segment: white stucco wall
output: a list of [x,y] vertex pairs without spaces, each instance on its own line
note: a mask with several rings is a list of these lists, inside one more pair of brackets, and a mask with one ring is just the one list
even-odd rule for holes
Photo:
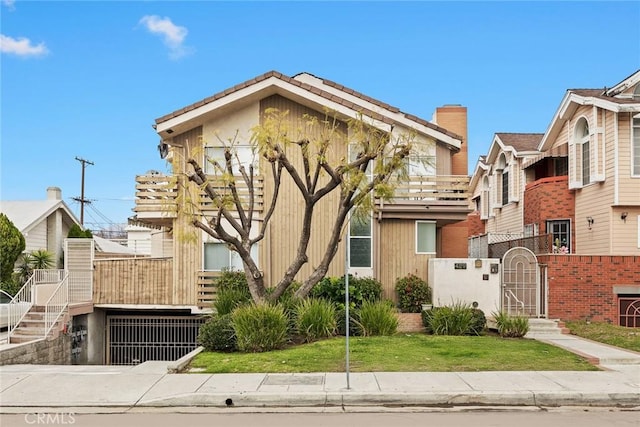
[[[428,282],[432,288],[434,306],[446,306],[459,302],[471,305],[474,301],[478,303],[478,307],[488,316],[493,312],[500,310],[501,293],[500,282],[500,259],[479,259],[480,267],[475,267],[476,259],[433,258],[429,259]],[[491,264],[498,265],[498,273],[491,273]],[[456,264],[466,264],[466,269],[456,269]]]

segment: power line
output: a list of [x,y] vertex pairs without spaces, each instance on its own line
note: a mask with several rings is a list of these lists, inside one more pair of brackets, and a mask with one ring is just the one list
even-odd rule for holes
[[81,185],[81,196],[78,198],[72,198],[80,203],[80,222],[83,227],[84,225],[84,204],[91,204],[91,200],[85,199],[84,193],[85,181],[85,171],[86,165],[94,165],[94,163],[90,161],[76,156],[75,159],[80,162],[81,162],[82,166]]

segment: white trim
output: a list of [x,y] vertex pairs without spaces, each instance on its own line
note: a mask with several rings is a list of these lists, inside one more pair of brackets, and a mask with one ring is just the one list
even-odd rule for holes
[[[630,142],[630,155],[631,153],[630,160],[630,178],[640,178],[640,174],[635,174],[634,171],[635,163],[634,163],[636,152],[635,154],[634,127],[633,123],[634,119],[640,120],[640,118],[637,118],[630,114],[630,137],[631,135]],[[617,135],[617,126],[616,128],[616,137]],[[640,126],[637,131],[640,132]]]
[[606,91],[607,95],[611,96],[613,94],[614,96],[636,84],[640,81],[640,71],[638,71],[626,79],[617,84]]
[[[614,160],[614,170],[613,174],[614,180],[614,205],[618,205],[619,201],[619,142],[618,125],[619,127],[618,118],[618,113],[613,113],[614,115]],[[605,117],[606,120],[606,114]]]
[[[252,96],[261,99],[260,92],[265,92],[265,96],[285,92],[307,100],[320,106],[325,106],[346,117],[354,119],[358,117],[359,112],[318,95],[314,94],[307,90],[284,81],[279,78],[272,76],[262,81],[229,94],[219,99],[201,106],[160,123],[156,124],[156,132],[169,140],[170,135],[166,134],[167,129],[176,128],[191,120],[195,120],[200,117],[232,103]],[[398,123],[402,124],[423,134],[439,140],[457,149],[461,148],[461,141],[414,121],[407,119],[404,115],[400,116],[383,109],[375,110],[369,109]],[[375,127],[387,132],[391,132],[392,126],[368,116],[363,115]],[[344,99],[346,95],[340,91],[339,96]],[[357,104],[362,105],[362,100]]]

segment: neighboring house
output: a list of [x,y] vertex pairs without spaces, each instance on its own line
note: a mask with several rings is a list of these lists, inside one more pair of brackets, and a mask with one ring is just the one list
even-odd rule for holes
[[[383,282],[385,297],[395,298],[393,288],[396,278],[412,273],[427,279],[428,258],[440,256],[466,257],[467,231],[464,221],[470,210],[468,196],[466,107],[451,105],[438,108],[430,121],[405,113],[394,107],[333,82],[305,73],[291,77],[272,71],[223,91],[157,119],[154,127],[161,139],[159,151],[170,163],[173,175],[163,175],[153,171],[137,177],[136,215],[132,223],[161,229],[165,233],[160,240],[171,239],[173,257],[103,262],[96,262],[96,308],[104,311],[107,327],[112,336],[119,335],[112,321],[120,321],[117,314],[126,312],[132,325],[135,315],[159,326],[166,316],[199,312],[211,306],[210,278],[229,268],[241,269],[242,265],[236,254],[225,245],[198,231],[191,240],[183,237],[196,231],[186,215],[178,213],[177,204],[187,201],[185,187],[197,195],[196,187],[185,180],[187,156],[195,156],[207,171],[211,167],[206,158],[216,158],[222,151],[222,142],[237,137],[240,161],[248,161],[250,153],[249,138],[253,127],[260,124],[266,110],[273,107],[290,112],[287,119],[293,122],[309,115],[324,119],[326,110],[335,111],[340,120],[355,119],[361,114],[378,127],[395,135],[411,133],[420,147],[409,158],[410,182],[397,190],[395,199],[390,203],[377,203],[375,212],[366,223],[352,228],[347,240],[352,250],[348,271],[354,274],[374,277]],[[280,278],[294,255],[298,237],[295,231],[303,211],[294,186],[290,180],[284,180],[280,189],[280,198],[266,237],[252,249],[268,285]],[[331,221],[320,211],[314,217],[308,264],[301,270],[299,279],[303,279],[322,255]],[[267,175],[260,175],[260,170],[266,170],[265,160],[260,158],[255,179],[258,200],[267,200],[272,189]],[[328,276],[342,276],[345,271],[345,245],[343,240],[329,269]],[[348,145],[343,143],[332,155],[337,159],[348,155]],[[215,212],[205,198],[197,201],[205,214]],[[120,363],[128,363],[136,357],[128,355]],[[107,342],[108,352],[117,345]],[[133,281],[126,279],[135,276],[140,280]],[[134,344],[125,345],[133,352]]]
[[490,146],[488,155],[481,158],[478,163],[470,184],[470,189],[473,201],[481,220],[485,221],[484,232],[497,233],[521,238],[524,232],[523,211],[524,185],[531,177],[525,176],[523,164],[526,160],[539,154],[537,148],[544,134],[530,133],[496,133]]
[[25,251],[30,252],[35,250],[44,249],[52,254],[58,268],[62,266],[62,257],[64,240],[73,224],[81,225],[79,221],[62,199],[61,189],[57,187],[48,187],[47,192],[47,200],[13,201],[0,201],[0,211],[7,216],[25,237]]
[[[533,137],[526,146],[518,148],[518,141],[507,142],[497,134],[489,153],[478,162],[470,185],[476,211],[469,215],[470,255],[493,254],[502,257],[511,247],[526,247],[539,256],[522,251],[519,265],[539,265],[540,271],[521,269],[511,257],[503,259],[503,267],[507,273],[513,260],[513,276],[529,274],[537,289],[514,281],[512,302],[527,308],[523,310],[531,315],[546,315],[568,319],[593,319],[628,325],[639,325],[640,266],[640,70],[609,89],[568,89],[545,133]],[[515,165],[507,152],[514,153],[527,151]],[[508,235],[518,233],[502,242],[492,238],[492,234]],[[505,171],[511,175],[514,171],[511,166],[515,166],[519,183],[510,176],[504,180]],[[511,285],[504,279],[503,287],[507,289]]]

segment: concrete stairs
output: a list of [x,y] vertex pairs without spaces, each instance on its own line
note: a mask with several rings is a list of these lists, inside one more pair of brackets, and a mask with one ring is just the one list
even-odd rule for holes
[[564,322],[557,320],[547,319],[529,318],[529,330],[525,337],[526,338],[532,338],[541,339],[559,337],[570,332],[568,328],[566,328]]
[[[17,344],[29,342],[45,338],[44,337],[45,331],[45,306],[36,306],[34,305],[17,326],[13,333],[9,336],[9,344]],[[62,322],[60,319],[52,329],[48,338],[58,336]],[[65,316],[62,316],[63,321]]]

